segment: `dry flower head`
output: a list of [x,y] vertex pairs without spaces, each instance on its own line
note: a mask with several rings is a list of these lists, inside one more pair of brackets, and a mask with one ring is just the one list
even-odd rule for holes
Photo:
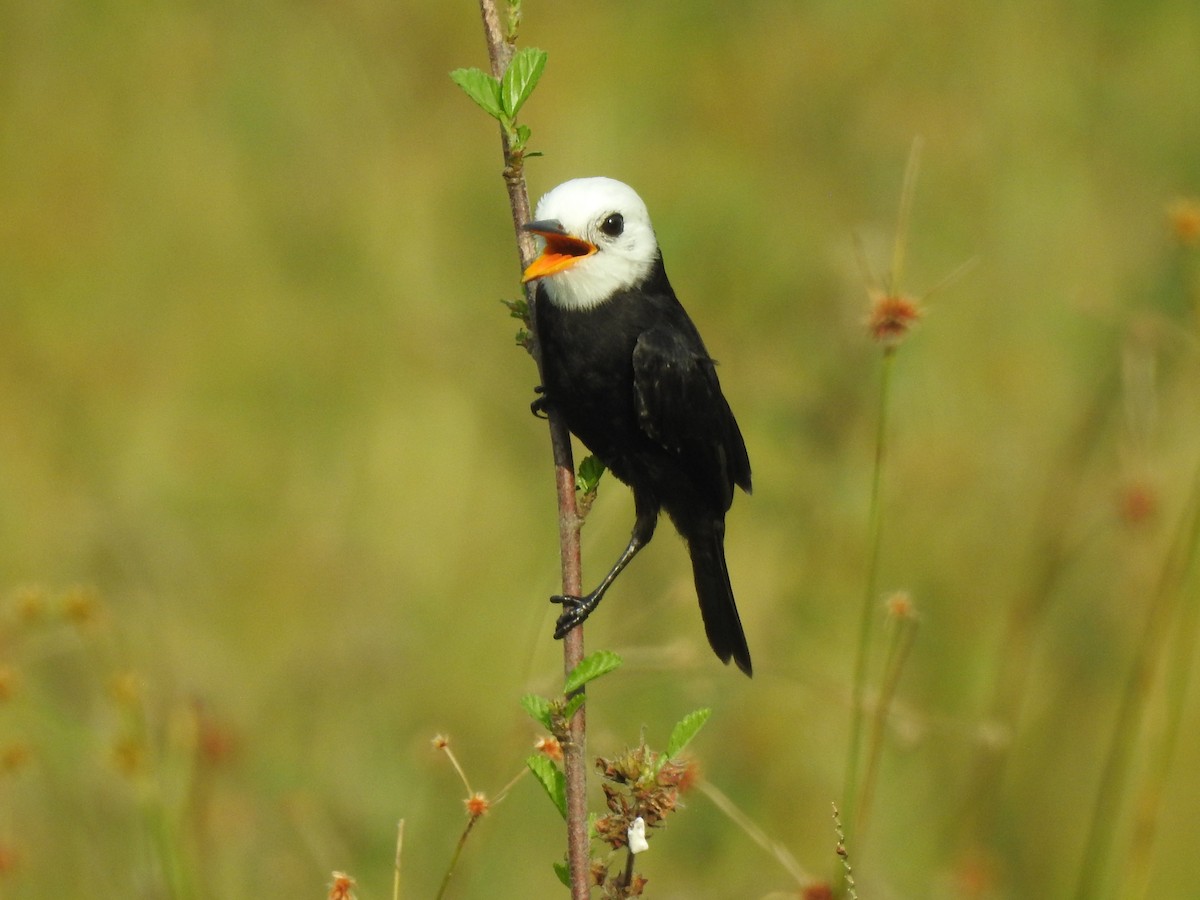
[[1170,226],[1174,234],[1180,243],[1189,246],[1200,246],[1200,199],[1194,198],[1178,198],[1169,205],[1167,210]]
[[332,880],[328,896],[328,900],[353,900],[353,888],[356,883],[354,878],[344,873],[336,871],[332,873]]
[[921,317],[922,311],[917,301],[905,295],[872,290],[871,295],[871,307],[867,321],[868,331],[875,341],[889,348],[897,346]]

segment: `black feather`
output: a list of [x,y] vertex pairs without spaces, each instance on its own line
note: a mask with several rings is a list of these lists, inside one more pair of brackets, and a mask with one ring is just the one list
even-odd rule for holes
[[671,289],[660,255],[642,283],[617,292],[603,302],[582,310],[556,307],[539,285],[536,316],[547,402],[564,416],[569,429],[633,492],[640,519],[629,549],[596,593],[601,593],[652,532],[659,509],[666,512],[689,545],[699,603],[710,643],[721,661],[733,660],[750,675],[750,657],[731,588],[724,555],[724,520],[736,487],[751,490],[750,463],[741,432],[720,387],[715,365],[697,330]]

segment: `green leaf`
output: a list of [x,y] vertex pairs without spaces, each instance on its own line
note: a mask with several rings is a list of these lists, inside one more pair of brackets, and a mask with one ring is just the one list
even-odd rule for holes
[[518,124],[515,128],[515,139],[514,148],[523,150],[527,144],[531,136],[531,131],[530,127],[523,124]]
[[509,311],[510,317],[521,320],[528,323],[530,316],[530,312],[528,302],[523,298],[515,300],[501,299],[501,301]]
[[585,695],[581,693],[573,696],[567,701],[563,709],[562,714],[563,719],[569,720],[584,703],[586,699]]
[[500,83],[497,79],[477,68],[461,68],[451,71],[450,77],[478,106],[495,119],[500,120],[505,116],[501,102],[501,90]]
[[577,690],[587,683],[618,668],[623,662],[617,654],[610,651],[601,650],[588,655],[577,665],[567,677],[564,686],[564,693],[570,694]]
[[571,887],[570,880],[570,874],[569,865],[565,862],[554,862],[553,869],[556,875],[563,885],[569,888]]
[[548,731],[552,729],[552,705],[550,700],[535,694],[527,694],[521,698],[520,703],[524,710],[536,721],[543,725]]
[[666,748],[666,758],[672,758],[678,755],[691,741],[711,716],[712,708],[701,708],[685,716],[673,729]]
[[543,755],[532,755],[527,760],[527,766],[544,789],[565,820],[566,817],[566,794],[565,777],[553,762]]
[[594,456],[589,456],[580,462],[576,479],[576,489],[583,493],[593,493],[597,490],[600,479],[606,469],[605,465]]
[[518,111],[532,93],[544,69],[548,55],[545,51],[527,47],[520,50],[513,56],[500,81],[500,98],[502,111],[510,120],[515,119]]

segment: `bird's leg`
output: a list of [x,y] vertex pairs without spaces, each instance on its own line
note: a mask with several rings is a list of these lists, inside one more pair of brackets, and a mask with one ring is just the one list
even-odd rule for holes
[[581,597],[570,595],[558,595],[551,597],[551,602],[563,604],[563,611],[556,623],[554,638],[560,639],[586,619],[599,604],[608,589],[628,564],[651,539],[655,529],[659,510],[657,504],[643,504],[635,499],[637,516],[629,543],[616,562],[593,591]]

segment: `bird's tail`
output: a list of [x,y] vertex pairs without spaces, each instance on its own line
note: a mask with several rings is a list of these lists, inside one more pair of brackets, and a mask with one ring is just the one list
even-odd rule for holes
[[734,598],[724,555],[724,523],[719,520],[699,534],[688,536],[688,542],[699,604],[708,640],[716,655],[726,664],[732,659],[747,676],[753,675],[750,654]]

